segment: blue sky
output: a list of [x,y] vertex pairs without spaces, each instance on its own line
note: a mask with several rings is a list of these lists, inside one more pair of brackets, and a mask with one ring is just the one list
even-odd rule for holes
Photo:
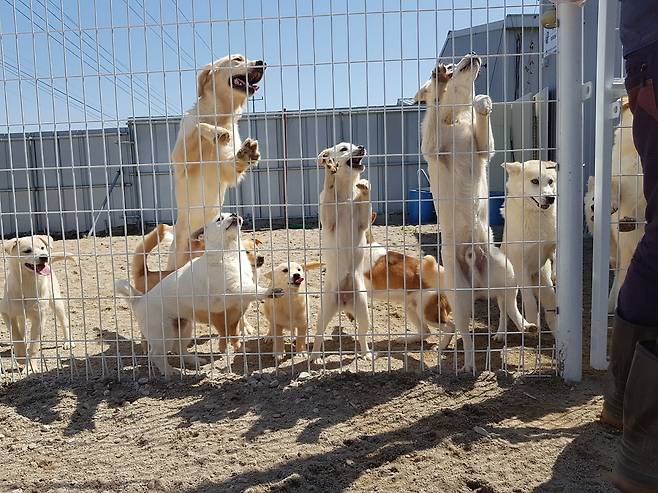
[[194,103],[196,70],[205,63],[231,52],[264,59],[269,65],[263,84],[249,108],[261,111],[394,104],[400,97],[411,97],[429,74],[449,30],[460,29],[502,19],[507,13],[536,13],[538,0],[294,0],[0,0],[0,132],[112,127],[125,124],[127,117],[178,115]]

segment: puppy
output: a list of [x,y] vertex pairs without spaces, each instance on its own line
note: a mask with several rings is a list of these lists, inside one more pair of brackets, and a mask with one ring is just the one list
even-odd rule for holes
[[[538,297],[541,302],[546,320],[554,336],[556,329],[556,302],[553,278],[553,266],[552,261],[556,252],[557,226],[557,215],[555,202],[557,195],[557,164],[550,161],[531,160],[523,163],[515,162],[502,164],[508,173],[507,186],[507,194],[503,208],[505,220],[503,240],[501,249],[512,263],[517,282],[522,286],[521,290],[526,318],[539,326]],[[504,340],[504,334],[497,333],[496,340]],[[529,286],[541,286],[537,290]]]
[[[257,283],[259,270],[264,263],[265,258],[257,253],[257,247],[263,244],[259,238],[252,238],[244,239],[243,237],[242,244],[245,249],[246,254],[252,269],[253,278]],[[239,323],[240,333],[244,336],[253,335],[257,333],[257,331],[250,323],[244,314]]]
[[49,236],[38,235],[7,240],[4,243],[8,267],[3,299],[0,303],[0,311],[6,324],[10,331],[16,359],[20,362],[26,361],[26,329],[25,318],[30,321],[30,337],[27,352],[28,361],[33,360],[37,357],[40,347],[40,340],[44,331],[48,305],[54,311],[57,323],[61,326],[64,338],[64,350],[74,347],[70,334],[68,319],[58,280],[51,268],[50,263],[61,260],[72,260],[75,264],[75,259],[71,256],[51,254],[53,239]]
[[192,247],[189,243],[190,235],[212,219],[221,210],[228,186],[236,186],[244,176],[245,172],[259,161],[260,155],[257,141],[250,139],[241,140],[238,129],[238,121],[248,97],[258,90],[258,84],[264,75],[265,64],[262,60],[248,61],[241,55],[229,55],[203,67],[197,77],[197,103],[183,118],[171,158],[175,171],[175,189],[177,212],[177,219],[175,227],[175,240],[168,260],[167,269],[172,270],[183,265],[191,259]]
[[128,281],[117,281],[116,289],[119,294],[126,296],[139,324],[143,336],[148,343],[148,357],[167,379],[172,374],[172,368],[167,360],[167,353],[172,352],[180,354],[185,363],[197,365],[200,361],[197,356],[186,352],[192,336],[191,323],[195,321],[213,324],[222,337],[219,344],[220,350],[225,351],[228,338],[236,336],[238,322],[251,302],[263,300],[269,297],[280,297],[283,290],[262,288],[254,283],[247,257],[240,240],[240,230],[242,218],[234,214],[222,214],[193,235],[193,239],[199,239],[202,233],[206,249],[205,254],[173,272],[147,293],[143,294],[132,287]]
[[[643,171],[633,138],[633,115],[629,105],[628,97],[620,99],[621,111],[620,125],[615,131],[612,153],[611,218],[610,246],[611,268],[616,269],[614,281],[609,294],[608,305],[608,312],[613,314],[616,310],[619,290],[625,279],[628,268],[636,248],[644,233],[646,218],[645,219],[646,201],[643,191]],[[590,208],[585,210],[589,231],[593,231],[592,224],[594,220],[593,199],[594,185],[592,176],[588,181],[588,193],[585,200],[590,203]]]
[[362,161],[366,154],[365,148],[348,143],[340,143],[321,152],[318,157],[318,164],[325,166],[325,177],[323,189],[320,195],[320,219],[322,230],[322,239],[326,265],[325,288],[322,294],[311,361],[317,360],[320,355],[324,332],[331,319],[341,310],[355,317],[358,326],[357,333],[361,357],[372,359],[366,337],[370,326],[370,318],[363,274],[363,265],[366,243],[366,232],[369,227],[372,213],[368,181],[359,178],[365,167]]
[[517,289],[498,289],[514,286],[514,273],[511,265],[500,250],[494,246],[491,231],[488,226],[488,198],[487,165],[494,152],[494,145],[490,122],[492,103],[490,97],[483,95],[474,96],[474,82],[480,70],[481,60],[477,55],[466,55],[456,66],[437,64],[430,80],[420,90],[425,93],[417,98],[427,100],[427,109],[422,126],[422,152],[428,163],[429,179],[441,230],[443,255],[447,278],[446,288],[456,327],[460,332],[464,341],[465,371],[475,371],[473,338],[469,330],[469,314],[472,303],[473,289],[477,297],[496,295],[501,313],[499,332],[506,330],[506,313],[521,330],[531,326],[521,315],[516,304]]
[[445,270],[432,255],[427,255],[421,258],[390,251],[383,246],[373,241],[372,235],[368,233],[368,241],[370,249],[366,251],[366,260],[364,264],[364,276],[366,288],[371,299],[399,303],[405,307],[405,312],[418,331],[418,338],[406,338],[408,343],[423,340],[431,334],[429,326],[440,328],[444,334],[440,344],[441,349],[445,348],[452,338],[454,327],[449,303],[445,294],[439,294],[439,289],[446,287]]
[[304,287],[305,271],[321,268],[324,264],[320,262],[311,262],[304,265],[294,262],[280,264],[264,274],[264,277],[271,280],[270,288],[282,288],[285,294],[281,298],[264,300],[264,315],[268,322],[268,337],[273,338],[273,350],[277,363],[284,358],[283,345],[283,330],[288,329],[296,338],[295,350],[298,354],[306,351],[306,339],[308,331],[308,317],[306,295]]

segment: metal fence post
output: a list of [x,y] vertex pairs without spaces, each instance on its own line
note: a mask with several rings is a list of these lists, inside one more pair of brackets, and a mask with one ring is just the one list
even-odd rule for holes
[[609,278],[609,249],[611,202],[612,145],[613,135],[612,119],[619,115],[610,104],[614,101],[613,85],[617,35],[618,5],[617,0],[601,0],[599,3],[597,45],[597,69],[596,108],[597,112],[595,136],[595,198],[593,242],[591,322],[590,364],[594,369],[603,370],[607,368],[608,306]]
[[557,92],[557,139],[559,168],[558,179],[559,204],[558,209],[558,234],[557,251],[558,285],[557,289],[558,317],[557,355],[559,368],[564,379],[568,381],[579,381],[582,376],[582,270],[583,262],[582,201],[583,193],[582,148],[583,96],[582,71],[582,7],[565,3],[558,5],[558,17]]

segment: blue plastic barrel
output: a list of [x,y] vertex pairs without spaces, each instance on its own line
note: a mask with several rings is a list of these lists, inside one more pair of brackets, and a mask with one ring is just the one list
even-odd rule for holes
[[408,191],[407,198],[407,224],[412,225],[419,225],[423,224],[436,223],[437,220],[434,205],[433,197],[430,189],[412,189]]
[[491,226],[500,226],[504,225],[504,218],[501,213],[500,210],[504,203],[504,192],[491,191],[489,201],[489,221]]

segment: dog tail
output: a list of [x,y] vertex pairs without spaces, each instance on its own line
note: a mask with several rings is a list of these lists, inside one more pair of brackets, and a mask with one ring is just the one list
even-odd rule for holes
[[147,255],[160,243],[164,241],[173,241],[174,236],[172,231],[174,227],[164,224],[159,224],[150,232],[144,236],[143,240],[135,249],[131,267],[133,283],[138,286],[142,285],[146,276],[150,272],[147,265]]
[[127,298],[131,304],[136,300],[140,298],[144,294],[133,287],[128,280],[117,280],[114,285],[117,295],[123,297]]

